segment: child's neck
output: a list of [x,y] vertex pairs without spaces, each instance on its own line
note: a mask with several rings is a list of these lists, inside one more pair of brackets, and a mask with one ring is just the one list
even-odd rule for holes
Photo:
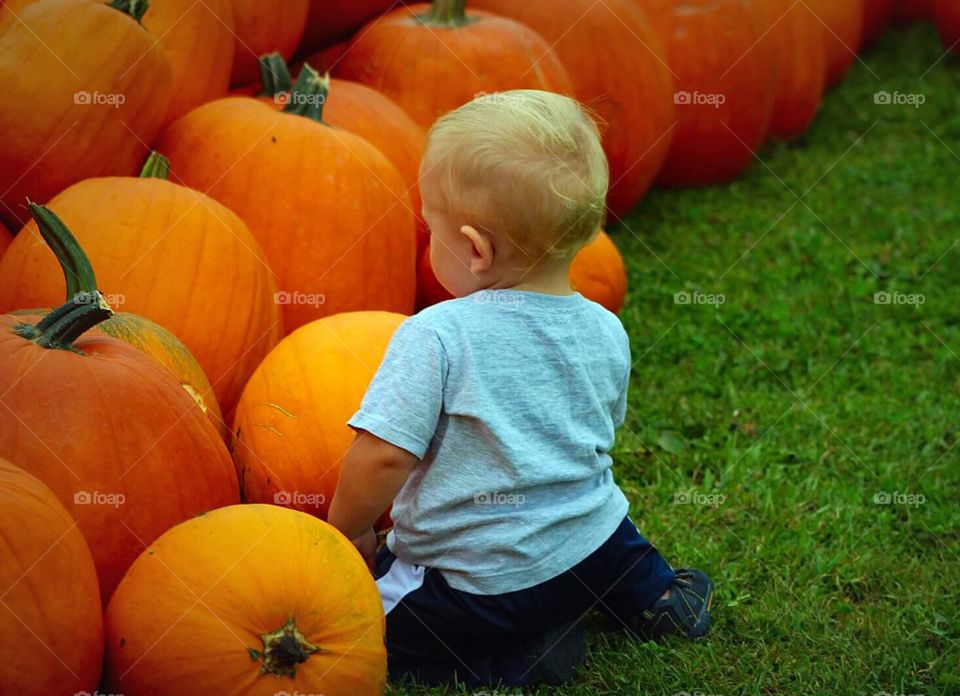
[[512,277],[504,278],[499,282],[491,285],[489,289],[507,289],[555,295],[568,295],[573,292],[569,280],[569,270],[570,262],[556,262]]

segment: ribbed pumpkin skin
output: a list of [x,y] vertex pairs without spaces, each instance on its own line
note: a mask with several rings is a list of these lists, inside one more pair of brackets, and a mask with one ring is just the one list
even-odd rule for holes
[[0,459],[0,584],[3,588],[4,609],[0,616],[0,679],[4,692],[24,696],[46,696],[57,693],[94,692],[99,682],[103,649],[103,631],[99,587],[92,557],[80,530],[51,490],[40,481],[6,460]]
[[[76,352],[41,347],[13,333],[15,324],[40,321],[41,316],[1,315],[0,320],[0,393],[4,394],[5,415],[0,420],[0,456],[12,459],[51,488],[79,525],[95,560],[104,604],[140,550],[173,525],[200,512],[239,502],[236,472],[217,430],[172,375],[135,347],[91,331],[73,343]],[[82,494],[123,494],[123,504],[84,504]]]
[[324,48],[336,39],[344,38],[356,30],[369,20],[391,9],[397,4],[397,0],[310,0],[305,30],[298,51],[301,55]]
[[[123,296],[113,309],[138,314],[165,327],[182,341],[204,369],[224,413],[229,417],[248,377],[281,336],[280,308],[275,302],[275,284],[264,257],[249,230],[235,214],[210,197],[172,182],[154,178],[112,177],[82,181],[52,199],[49,206],[65,222],[88,254],[103,292]],[[34,222],[30,222],[19,234],[0,263],[0,312],[27,307],[55,306],[64,300],[64,279],[58,263],[41,238]]]
[[[0,133],[17,135],[0,140],[0,216],[13,228],[27,221],[26,199],[44,203],[72,183],[89,177],[136,174],[162,123],[170,97],[171,67],[163,49],[155,44],[156,39],[128,15],[96,0],[42,0],[18,11],[19,20],[0,21],[0,81],[5,87],[0,106]],[[78,94],[123,95],[124,103],[118,107],[105,103],[76,103]]]
[[325,519],[339,476],[340,464],[355,435],[346,423],[358,407],[396,329],[406,316],[384,312],[354,312],[327,317],[304,326],[285,338],[263,362],[248,382],[237,409],[233,454],[239,470],[246,502],[275,503],[277,493],[314,494],[315,498],[290,499],[286,505]]
[[937,28],[945,47],[952,50],[955,55],[960,55],[960,0],[934,0],[933,7],[933,16]]
[[841,81],[856,59],[856,55],[862,46],[864,35],[864,0],[807,0],[807,5],[822,21],[829,29],[825,30],[826,40],[826,59],[827,63],[826,82],[828,88],[833,87]]
[[[113,597],[106,614],[107,682],[110,691],[132,696],[205,696],[212,694],[243,694],[247,696],[275,696],[278,692],[354,696],[381,696],[385,687],[386,655],[383,643],[384,621],[381,599],[368,569],[350,542],[329,525],[309,515],[271,505],[239,505],[220,509],[184,522],[161,537],[134,564]],[[258,675],[262,664],[247,649],[263,651],[261,634],[278,630],[291,618],[308,641],[321,649],[296,666],[295,676]]]
[[762,10],[764,41],[771,45],[771,49],[777,56],[778,71],[777,88],[770,128],[771,135],[786,139],[794,138],[806,131],[817,113],[825,85],[825,29],[814,14],[803,4],[797,4],[790,0],[763,0],[757,6]]
[[[673,100],[674,86],[659,39],[640,9],[632,0],[556,0],[552,2],[517,2],[513,0],[471,0],[470,6],[514,19],[534,29],[549,42],[569,74],[577,98],[596,112],[605,121],[604,146],[611,169],[611,185],[607,205],[616,216],[623,216],[640,201],[655,178],[669,150],[675,117]],[[602,60],[598,58],[598,42],[602,42]]]
[[429,4],[418,4],[408,7],[401,7],[371,22],[359,30],[350,50],[334,68],[334,76],[367,84],[385,94],[399,104],[423,129],[428,129],[438,117],[474,99],[478,94],[525,88],[573,94],[573,87],[565,69],[547,41],[532,30],[514,21],[469,8],[466,16],[475,21],[456,28],[424,26],[417,17],[429,11]]
[[[654,24],[665,47],[669,66],[676,77],[677,100],[682,102],[684,94],[690,95],[690,103],[678,104],[676,110],[677,125],[671,147],[658,181],[666,186],[699,186],[725,182],[738,176],[751,162],[768,133],[776,90],[775,58],[767,42],[759,41],[762,20],[758,6],[737,0],[689,0],[681,3],[670,0],[636,0]],[[723,95],[724,104],[693,103],[697,95]]]
[[[622,307],[626,296],[627,284],[626,271],[622,257],[609,235],[602,231],[597,237],[577,253],[570,267],[570,286],[588,299],[600,304],[612,312],[618,313]],[[430,262],[428,247],[421,254],[418,267],[418,308],[423,308],[454,297],[441,285],[434,274]]]
[[864,45],[876,39],[886,28],[889,24],[893,15],[896,0],[864,0],[864,28],[863,32],[864,40]]
[[[264,250],[281,292],[289,293],[290,302],[282,306],[286,333],[318,317],[345,311],[377,309],[410,313],[415,297],[415,221],[402,177],[382,153],[360,137],[301,116],[276,111],[273,106],[249,98],[233,97],[206,104],[171,125],[157,148],[171,159],[173,176],[209,194],[236,212],[245,221]],[[302,293],[298,303],[292,293]]]
[[236,34],[236,42],[230,84],[241,85],[255,81],[259,75],[258,61],[262,54],[278,51],[287,59],[291,57],[300,41],[306,23],[309,0],[232,0],[234,29]]
[[895,0],[893,15],[893,21],[899,24],[906,24],[929,19],[932,17],[932,12],[933,0]]
[[573,289],[581,293],[584,297],[600,304],[613,313],[618,313],[624,304],[627,290],[627,276],[622,256],[611,238],[605,232],[601,232],[597,238],[578,252],[571,265],[570,272],[570,282]]

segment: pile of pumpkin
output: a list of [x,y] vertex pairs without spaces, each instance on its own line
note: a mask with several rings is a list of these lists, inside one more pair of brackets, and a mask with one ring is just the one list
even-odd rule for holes
[[[352,435],[345,422],[357,407],[393,332],[408,313],[449,297],[432,275],[416,183],[426,130],[438,116],[480,95],[516,88],[546,89],[574,95],[600,115],[611,172],[610,213],[617,219],[635,207],[652,185],[689,186],[727,182],[748,166],[766,137],[795,138],[811,124],[824,89],[842,79],[858,49],[891,22],[934,16],[948,47],[960,41],[960,0],[683,0],[559,0],[539,2],[441,0],[396,9],[394,0],[8,0],[0,5],[0,220],[0,327],[0,639],[0,683],[20,695],[109,691],[127,694],[289,693],[370,694],[384,689],[383,613],[373,580],[351,544],[323,521]],[[570,280],[583,294],[618,312],[627,293],[623,262],[612,240],[603,233],[575,258]]]

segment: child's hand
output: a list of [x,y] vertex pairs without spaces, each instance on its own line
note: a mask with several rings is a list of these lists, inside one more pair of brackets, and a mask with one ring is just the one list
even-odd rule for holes
[[372,570],[373,563],[377,548],[377,538],[373,527],[368,527],[366,531],[357,538],[352,539],[352,542]]

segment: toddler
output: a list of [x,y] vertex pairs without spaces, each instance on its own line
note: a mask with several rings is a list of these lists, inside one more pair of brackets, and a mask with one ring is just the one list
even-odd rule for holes
[[[713,587],[702,571],[671,568],[628,518],[628,501],[613,480],[609,451],[625,415],[631,360],[627,335],[617,317],[571,289],[567,275],[574,254],[597,235],[605,220],[608,169],[595,122],[575,100],[548,92],[525,90],[483,96],[438,120],[431,130],[420,176],[423,217],[430,229],[430,259],[438,280],[456,297],[412,316],[399,327],[351,425],[358,433],[345,461],[328,517],[372,564],[385,609],[390,678],[436,684],[456,679],[470,686],[556,684],[569,680],[585,656],[582,617],[597,608],[640,637],[652,640],[672,633],[696,639],[708,633]],[[395,525],[378,554],[373,524],[390,504]]]

